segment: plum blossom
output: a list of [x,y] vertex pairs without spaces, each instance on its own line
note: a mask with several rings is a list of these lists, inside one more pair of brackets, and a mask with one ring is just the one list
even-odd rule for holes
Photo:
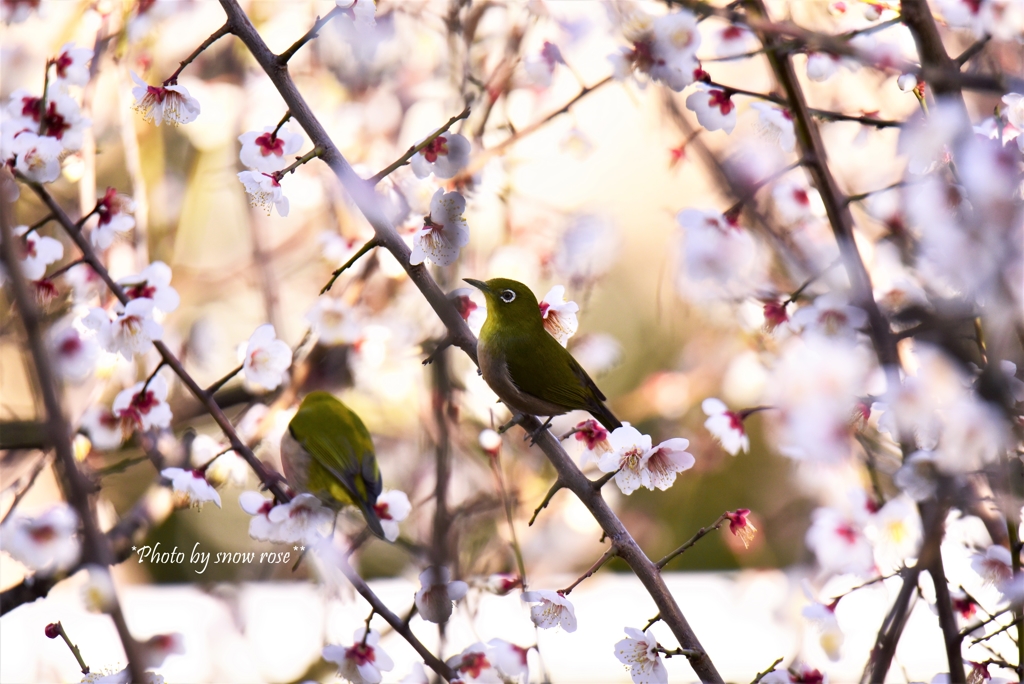
[[199,116],[201,107],[199,101],[189,95],[187,88],[176,83],[170,85],[152,86],[147,84],[132,70],[131,75],[132,79],[137,85],[131,90],[136,101],[133,108],[140,113],[145,121],[159,126],[164,122],[174,125],[191,123]]
[[923,535],[921,522],[917,507],[909,496],[899,496],[890,500],[879,510],[868,518],[868,523],[865,528],[865,533],[874,546],[876,566],[884,572],[899,568],[910,558],[915,558]]
[[974,553],[971,560],[971,566],[982,578],[986,584],[994,585],[1002,591],[1013,576],[1011,552],[1004,546],[994,544],[986,549],[984,553]]
[[812,303],[797,310],[792,316],[793,326],[804,331],[836,339],[855,340],[858,331],[867,325],[867,315],[862,309],[850,305],[842,293],[830,292],[819,296]]
[[261,131],[249,131],[238,137],[241,147],[239,154],[240,159],[243,165],[262,174],[272,174],[285,168],[291,163],[289,158],[297,153],[303,144],[303,135],[292,132],[285,127],[278,129],[274,126],[267,126]]
[[817,82],[823,82],[835,75],[841,66],[855,72],[861,65],[856,59],[821,52],[810,52],[807,57],[806,72],[809,80]]
[[166,401],[168,386],[166,380],[159,374],[147,382],[136,383],[133,387],[122,390],[115,398],[111,410],[122,422],[124,427],[145,430],[159,428],[169,428],[172,417],[171,409]]
[[151,348],[153,340],[161,340],[163,332],[162,326],[153,319],[154,302],[146,297],[129,301],[122,312],[115,314],[112,321],[108,312],[100,308],[94,308],[83,319],[84,325],[97,331],[97,340],[103,349],[111,353],[119,353],[127,360],[131,360],[134,355],[147,352]]
[[427,675],[425,670],[423,664],[417,661],[413,663],[412,668],[409,674],[401,680],[400,684],[430,684],[430,680]]
[[619,237],[614,225],[602,216],[579,214],[572,218],[562,235],[553,257],[554,268],[574,286],[579,287],[595,281],[609,271],[618,254],[617,245]]
[[387,540],[393,542],[399,537],[399,523],[407,518],[411,511],[412,507],[407,495],[399,490],[384,490],[378,496],[373,508],[379,518]]
[[238,486],[244,485],[250,471],[248,464],[234,451],[229,449],[222,443],[208,435],[198,434],[192,441],[190,451],[190,461],[195,467],[205,471],[206,479],[217,488],[229,482]]
[[453,303],[467,325],[474,334],[478,336],[487,316],[486,306],[484,306],[476,299],[479,295],[479,291],[474,288],[458,288],[449,293],[448,297]]
[[788,669],[784,668],[776,669],[765,675],[760,681],[764,684],[828,684],[828,676],[807,665],[794,663]]
[[117,281],[125,291],[128,298],[133,300],[143,298],[153,300],[154,309],[167,314],[176,310],[180,303],[180,297],[175,289],[170,286],[172,275],[170,267],[162,261],[154,261],[139,274],[123,277]]
[[668,673],[660,655],[657,651],[658,643],[650,628],[645,632],[635,628],[627,627],[623,629],[628,637],[616,643],[615,648],[615,656],[628,667],[632,679],[635,684],[668,684]]
[[290,210],[290,204],[288,199],[284,194],[279,181],[275,175],[248,170],[236,174],[244,187],[246,192],[250,197],[250,205],[265,209],[268,217],[275,208],[280,216],[286,217]]
[[632,43],[632,47],[621,47],[620,51],[609,56],[616,79],[621,80],[631,74],[644,74],[653,81],[663,83],[677,93],[694,81],[694,72],[699,66],[695,54],[700,45],[701,37],[695,15],[686,10],[654,18],[635,8],[625,21],[624,34],[626,40]]
[[166,468],[161,471],[162,477],[170,480],[173,491],[177,494],[182,495],[189,505],[201,508],[203,503],[212,501],[221,508],[221,501],[218,491],[206,480],[204,471],[192,469],[188,470],[177,468]]
[[57,57],[52,59],[51,63],[54,67],[54,82],[64,85],[85,86],[88,82],[89,78],[89,70],[87,63],[91,61],[94,53],[93,49],[85,47],[81,48],[76,48],[73,43],[65,43]]
[[319,342],[326,345],[353,344],[359,340],[361,333],[361,329],[354,312],[343,300],[327,297],[319,297],[314,306],[307,314],[306,318],[319,337]]
[[39,11],[41,0],[3,0],[0,4],[0,21],[6,25],[23,23],[32,15],[33,11]]
[[574,431],[576,441],[584,443],[584,452],[581,458],[581,466],[600,459],[602,455],[610,451],[612,447],[608,439],[609,432],[595,420],[589,419],[576,425]]
[[725,451],[734,456],[741,451],[749,452],[749,437],[746,432],[743,423],[743,418],[738,414],[729,410],[723,402],[716,398],[706,398],[701,405],[702,409],[708,417],[704,424],[705,428],[719,441]]
[[741,56],[758,48],[758,42],[756,36],[747,28],[733,24],[728,25],[717,29],[712,34],[711,38],[714,43],[712,54],[717,58],[727,58]]
[[759,281],[761,268],[757,244],[750,232],[739,225],[737,217],[724,215],[714,210],[685,209],[677,214],[676,221],[680,225],[684,243],[684,260],[685,270],[681,275],[680,288],[684,290],[686,281],[693,282],[711,281],[726,293],[745,294]]
[[375,0],[336,0],[336,5],[343,10],[347,10],[346,14],[352,22],[355,28],[364,31],[368,31],[376,26],[375,16],[376,8]]
[[501,596],[507,595],[513,590],[522,586],[522,580],[519,576],[507,573],[496,573],[489,576],[483,584],[481,588],[491,593]]
[[757,126],[762,137],[767,141],[778,144],[784,152],[792,152],[796,141],[792,118],[789,110],[763,102],[754,102],[750,106],[759,112],[759,122]]
[[104,566],[93,564],[86,565],[89,579],[82,589],[83,602],[89,612],[102,613],[109,612],[114,605],[116,597],[113,581],[108,568]]
[[254,517],[250,520],[249,529],[249,535],[252,539],[260,541],[280,541],[276,524],[271,522],[269,518],[269,513],[274,507],[274,500],[266,498],[257,491],[245,491],[239,494],[239,505],[247,513]]
[[905,459],[903,464],[896,472],[893,477],[894,484],[914,500],[920,502],[928,499],[934,495],[937,489],[937,478],[936,457],[932,451],[920,450],[913,453]]
[[164,634],[156,634],[140,644],[142,657],[145,667],[152,668],[160,668],[169,655],[180,655],[185,653],[183,636],[179,632]]
[[446,132],[433,140],[411,158],[410,163],[414,174],[419,178],[425,178],[432,174],[441,179],[451,179],[468,164],[471,145],[463,135]]
[[775,209],[779,216],[786,225],[795,225],[814,218],[816,208],[820,201],[817,191],[811,188],[807,188],[804,184],[793,180],[782,180],[773,187],[772,194]]
[[700,124],[709,131],[722,130],[728,134],[732,132],[736,124],[736,107],[731,98],[731,94],[724,90],[707,86],[699,82],[696,90],[687,97],[685,103],[687,108],[695,113]]
[[833,508],[818,508],[811,515],[812,523],[806,534],[805,541],[808,547],[814,552],[820,566],[827,572],[848,573],[867,575],[875,571],[873,549],[859,521]]
[[781,325],[789,321],[790,319],[786,309],[788,301],[780,302],[772,300],[763,302],[764,329],[768,332],[772,332]]
[[426,569],[420,575],[421,588],[416,592],[415,603],[419,613],[424,619],[438,624],[447,622],[452,613],[452,602],[461,600],[466,594],[469,586],[463,581],[450,581],[450,572],[448,568],[434,566]]
[[552,287],[539,303],[545,329],[564,347],[578,328],[577,313],[580,307],[573,301],[566,301],[564,296],[565,290],[564,286],[558,285]]
[[87,409],[80,420],[81,428],[88,434],[93,448],[99,451],[106,451],[115,449],[121,445],[124,437],[120,419],[109,409],[94,406]]
[[[91,124],[91,120],[82,116],[78,102],[67,94],[57,83],[47,89],[45,103],[39,98],[22,89],[16,90],[12,95],[6,110],[9,115],[20,123],[12,124],[17,128],[30,131],[59,142],[63,150],[74,152],[81,148],[84,132]],[[19,139],[24,134],[15,133]],[[27,129],[21,128],[25,124],[29,125]]]
[[488,652],[494,666],[505,679],[520,682],[529,682],[528,656],[529,648],[525,648],[503,640],[495,638],[488,642]]
[[481,431],[478,437],[478,442],[481,447],[488,455],[493,457],[499,454],[502,444],[502,438],[499,433],[492,429],[488,428]]
[[269,530],[269,541],[280,543],[301,542],[311,546],[329,536],[337,514],[325,505],[313,494],[303,493],[295,497],[288,503],[275,506],[265,514],[271,526]]
[[26,224],[14,228],[13,233],[20,245],[21,261],[22,272],[27,280],[36,281],[42,279],[46,272],[48,265],[61,259],[64,253],[64,247],[61,242],[51,237],[39,235],[35,232],[29,233]]
[[527,56],[523,61],[524,69],[529,80],[535,87],[546,88],[550,86],[555,69],[558,64],[566,64],[558,46],[548,41],[544,41],[543,46],[538,54]]
[[465,199],[457,192],[445,193],[443,188],[439,188],[431,199],[430,214],[424,217],[424,226],[414,235],[410,264],[415,265],[420,264],[427,260],[439,266],[448,266],[456,260],[462,247],[468,244],[469,238],[468,226],[463,215],[466,204]]
[[95,338],[91,335],[85,335],[73,324],[64,324],[51,329],[49,336],[50,345],[55,366],[57,370],[65,379],[75,382],[79,382],[91,376],[94,370],[99,351]]
[[650,490],[659,489],[663,491],[672,486],[678,473],[691,468],[695,462],[694,456],[685,450],[689,444],[688,440],[681,438],[674,438],[665,441],[656,446],[645,455],[645,465],[641,473],[641,480],[644,486]]
[[339,668],[338,675],[354,684],[377,684],[382,681],[382,672],[390,671],[394,666],[394,662],[379,646],[380,635],[375,629],[367,631],[364,626],[355,631],[352,646],[326,645],[321,652],[325,660],[335,663]]
[[544,629],[560,627],[569,634],[577,630],[577,622],[572,603],[563,595],[555,591],[549,590],[534,590],[521,593],[522,602],[530,603],[531,619],[537,627]]
[[450,658],[446,662],[456,673],[460,682],[479,684],[501,684],[502,680],[489,657],[489,649],[482,643],[478,642],[466,648],[459,654]]
[[19,172],[35,182],[42,183],[49,183],[54,181],[59,177],[61,168],[60,158],[65,149],[58,139],[48,136],[40,136],[34,133],[26,131],[19,134],[14,138],[11,147],[11,153],[16,156],[15,168]]
[[803,608],[801,612],[803,616],[813,623],[818,628],[820,636],[820,644],[831,661],[839,661],[841,654],[841,648],[845,640],[845,636],[839,625],[835,612],[839,599],[834,600],[827,604],[818,601],[814,596],[808,583],[805,579],[802,584],[804,592],[811,603]]
[[285,373],[292,363],[292,349],[284,342],[276,338],[274,326],[270,324],[263,324],[253,332],[243,352],[243,370],[246,383],[267,391],[277,388],[282,383]]
[[622,427],[615,429],[608,437],[611,450],[603,454],[598,461],[598,466],[603,473],[615,473],[614,479],[616,484],[624,494],[629,495],[644,484],[644,476],[646,472],[647,458],[652,446],[651,436],[643,434],[625,422]]
[[749,519],[750,510],[744,508],[731,512],[727,512],[722,515],[729,521],[729,526],[730,532],[742,542],[745,548],[749,548],[750,544],[756,536],[757,529]]
[[136,226],[135,219],[129,214],[134,211],[134,202],[130,197],[118,193],[113,187],[108,187],[104,195],[98,202],[95,210],[99,218],[99,222],[93,229],[90,235],[91,244],[96,248],[101,250],[109,248],[116,235],[130,230]]
[[61,503],[35,518],[16,513],[0,526],[0,547],[13,558],[33,570],[41,577],[48,576],[68,570],[79,560],[80,543],[77,537],[79,517],[69,505]]

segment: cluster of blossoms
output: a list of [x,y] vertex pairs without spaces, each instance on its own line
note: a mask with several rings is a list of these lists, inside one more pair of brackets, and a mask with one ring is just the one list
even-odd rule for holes
[[614,473],[614,481],[624,494],[630,494],[640,487],[665,490],[672,486],[677,474],[692,467],[695,462],[694,456],[685,450],[689,445],[689,441],[682,438],[672,438],[652,447],[652,439],[627,423],[609,432],[591,419],[575,427],[575,438],[584,443],[586,448],[582,458],[583,465],[594,460],[601,472]]
[[252,204],[264,208],[269,216],[272,209],[276,209],[280,216],[287,216],[289,211],[289,202],[280,185],[280,172],[288,166],[290,158],[298,152],[302,145],[303,137],[282,126],[274,127],[269,126],[260,131],[250,131],[242,134],[238,139],[241,144],[239,155],[241,162],[248,169],[238,173],[238,177],[250,197]]
[[[301,542],[306,545],[313,545],[328,536],[334,525],[336,513],[325,505],[315,496],[305,493],[297,495],[289,503],[274,505],[273,501],[254,491],[246,491],[240,495],[239,502],[244,511],[253,517],[249,526],[249,536],[256,540],[283,543]],[[399,536],[399,523],[407,518],[412,508],[406,493],[398,490],[385,490],[378,497],[374,509],[380,519],[386,538],[394,542]]]

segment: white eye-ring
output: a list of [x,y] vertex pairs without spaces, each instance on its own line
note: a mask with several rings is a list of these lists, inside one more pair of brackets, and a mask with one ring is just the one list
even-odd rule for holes
[[506,289],[501,293],[500,297],[503,302],[507,303],[511,303],[516,297],[516,293],[510,289]]

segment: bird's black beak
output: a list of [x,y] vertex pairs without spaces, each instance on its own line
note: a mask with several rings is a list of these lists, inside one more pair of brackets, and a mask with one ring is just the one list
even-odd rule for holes
[[491,290],[485,282],[478,280],[468,278],[463,280],[485,293],[491,293]]

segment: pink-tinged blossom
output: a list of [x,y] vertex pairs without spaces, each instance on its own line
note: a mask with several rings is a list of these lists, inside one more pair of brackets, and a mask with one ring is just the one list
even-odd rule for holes
[[711,39],[713,43],[712,55],[717,58],[726,58],[740,56],[757,49],[759,43],[755,35],[747,28],[732,24],[712,31]]
[[527,56],[523,61],[524,71],[532,85],[542,89],[550,86],[556,66],[565,62],[557,45],[546,40],[538,54]]
[[191,123],[199,116],[201,107],[199,101],[189,95],[188,90],[183,86],[177,84],[158,86],[152,86],[142,81],[133,70],[131,74],[132,79],[137,85],[131,89],[136,101],[133,108],[140,113],[145,121],[159,126],[164,122],[174,125]]
[[278,536],[275,524],[270,521],[269,513],[274,507],[274,500],[266,498],[258,491],[243,491],[239,496],[239,505],[247,513],[252,516],[249,526],[249,535],[252,539],[260,541],[277,541]]
[[154,28],[156,24],[172,14],[179,9],[180,5],[177,0],[139,0],[135,5],[136,10],[128,22],[127,28],[128,40],[133,43],[143,38]]
[[921,450],[913,453],[903,461],[903,465],[893,474],[893,481],[900,489],[914,500],[920,502],[933,497],[937,489],[937,470],[935,453],[930,451]]
[[560,239],[552,261],[555,270],[575,287],[580,287],[592,283],[608,272],[619,254],[618,246],[619,236],[615,226],[604,217],[586,214],[580,214],[571,218]]
[[339,676],[355,684],[377,684],[382,681],[382,672],[393,670],[394,662],[379,645],[380,636],[378,632],[372,629],[367,633],[365,626],[355,630],[352,646],[327,645],[322,650],[322,658],[337,665]]
[[764,327],[769,332],[774,331],[777,327],[790,320],[786,308],[787,304],[785,302],[767,301],[763,303]]
[[414,662],[409,674],[401,680],[400,684],[430,684],[430,679],[429,679],[422,663],[418,662]]
[[567,633],[576,632],[577,622],[572,603],[563,595],[555,591],[549,590],[535,590],[522,593],[521,600],[530,604],[531,619],[537,627],[544,629],[560,627]]
[[685,270],[680,275],[679,287],[685,294],[691,283],[703,283],[707,281],[715,287],[715,291],[725,295],[745,295],[760,284],[763,269],[760,261],[757,243],[749,231],[739,225],[736,218],[726,216],[715,210],[686,209],[678,213],[676,219],[680,226],[684,244],[683,253]]
[[221,508],[221,499],[215,488],[206,480],[204,472],[199,470],[176,468],[167,468],[161,471],[161,476],[170,481],[173,491],[184,498],[189,505],[201,508],[204,503],[211,501]]
[[612,447],[608,439],[610,433],[596,421],[591,418],[578,424],[574,428],[576,441],[584,443],[584,451],[581,457],[581,467],[592,461],[598,461],[604,453],[611,451]]
[[837,340],[855,340],[858,331],[867,326],[867,315],[862,309],[849,305],[845,296],[835,291],[819,296],[810,304],[800,308],[792,316],[793,325],[806,333],[816,334]]
[[430,214],[424,218],[424,226],[414,235],[410,264],[415,265],[428,261],[439,266],[448,266],[458,258],[461,248],[468,244],[469,238],[468,226],[463,214],[466,204],[465,199],[457,192],[446,193],[440,187],[431,199]]
[[695,113],[700,124],[709,131],[722,130],[728,134],[734,129],[737,117],[736,108],[729,93],[721,89],[709,87],[701,83],[696,85],[697,89],[686,98],[685,103],[686,107]]
[[529,682],[528,656],[529,648],[525,648],[503,640],[495,638],[488,642],[488,653],[494,666],[505,680],[511,680],[515,682]]
[[246,382],[262,390],[270,391],[276,388],[282,383],[285,373],[292,364],[292,350],[284,341],[277,339],[274,326],[270,324],[265,324],[258,327],[250,337],[244,350],[243,369]]
[[14,92],[6,109],[7,113],[17,120],[19,118],[30,124],[29,130],[43,136],[57,140],[65,151],[74,152],[81,148],[84,132],[91,124],[91,120],[82,116],[78,102],[67,94],[57,83],[48,88],[45,102],[22,88]]
[[411,158],[410,163],[414,174],[419,178],[425,178],[432,174],[441,179],[451,179],[468,164],[471,145],[463,135],[446,132],[433,140]]
[[522,578],[516,575],[505,573],[497,573],[489,576],[483,586],[484,589],[499,596],[504,596],[509,594],[515,589],[522,587]]
[[185,654],[184,639],[181,633],[176,633],[158,634],[151,637],[140,644],[140,650],[144,667],[157,669],[162,666],[168,656]]
[[91,376],[94,371],[99,351],[98,346],[93,336],[83,334],[78,328],[71,324],[66,324],[52,328],[49,334],[50,346],[55,367],[59,374],[64,378],[73,382],[80,382]]
[[478,442],[481,447],[488,455],[493,457],[498,455],[501,449],[502,443],[502,438],[499,433],[489,428],[481,431],[478,437]]
[[34,571],[41,578],[71,569],[79,559],[80,545],[77,535],[79,516],[66,504],[60,503],[36,518],[16,513],[0,526],[0,547],[13,558]]
[[644,485],[644,475],[646,471],[647,459],[652,447],[651,436],[643,434],[629,424],[625,423],[610,434],[608,438],[611,450],[601,455],[597,465],[603,473],[616,473],[613,480],[623,493],[627,495]]
[[291,163],[291,157],[296,154],[302,146],[303,138],[301,134],[291,132],[286,126],[275,132],[275,126],[267,126],[261,131],[249,131],[238,137],[241,147],[239,154],[240,159],[243,165],[262,174],[270,174],[283,169]]
[[654,447],[645,455],[644,466],[641,472],[641,483],[650,490],[658,489],[663,491],[672,486],[678,473],[687,470],[693,466],[695,462],[694,456],[685,450],[689,445],[689,441],[683,438],[672,438],[661,443]]
[[615,643],[615,656],[630,670],[630,675],[634,684],[668,684],[668,672],[657,649],[659,645],[650,628],[645,632],[635,628],[624,627],[627,638]]
[[154,304],[154,309],[167,314],[177,309],[180,303],[180,297],[175,289],[170,286],[172,275],[170,267],[162,261],[154,261],[139,274],[123,277],[117,281],[124,290],[129,299],[133,300],[143,298],[152,300]]
[[476,288],[459,288],[449,293],[448,297],[453,303],[467,325],[474,334],[478,336],[487,316],[486,306],[477,298],[481,296]]
[[773,187],[772,194],[775,209],[781,220],[787,225],[796,225],[815,218],[817,209],[820,204],[820,198],[816,190],[809,188],[803,183],[793,180],[782,180]]
[[86,410],[80,421],[82,429],[88,434],[93,448],[99,451],[108,451],[118,448],[123,440],[123,433],[120,419],[110,410],[103,407],[94,406]]
[[[1006,106],[1002,114],[1005,119],[1007,124],[1018,134],[1015,137],[1019,148],[1024,152],[1024,138],[1020,137],[1020,132],[1024,130],[1024,96],[1017,93],[1010,93],[1002,96],[1002,101]],[[1004,134],[1004,140],[1010,138]]]
[[738,414],[729,410],[723,402],[716,398],[708,398],[703,401],[701,405],[703,411],[708,417],[704,424],[705,428],[719,441],[725,451],[734,456],[741,451],[749,452],[749,438],[745,430],[742,417]]
[[278,179],[274,175],[255,171],[248,170],[237,173],[237,175],[250,199],[250,205],[266,210],[268,217],[275,208],[280,216],[286,217],[290,210],[290,204],[288,199],[285,195]]
[[89,80],[89,70],[88,63],[92,60],[94,52],[92,48],[76,48],[73,43],[66,43],[62,47],[58,56],[51,61],[54,69],[54,82],[63,85],[85,86]]
[[6,25],[23,23],[35,12],[39,11],[41,0],[3,0],[0,4],[0,20]]
[[613,336],[603,333],[590,333],[578,337],[574,345],[573,355],[583,368],[594,377],[607,372],[619,364],[623,356],[622,346]]
[[567,345],[568,339],[574,335],[578,327],[577,313],[580,307],[573,301],[565,301],[565,286],[557,285],[551,288],[539,303],[540,310],[545,328],[563,347]]
[[16,156],[15,168],[19,172],[35,182],[42,183],[49,183],[54,181],[59,177],[61,168],[60,158],[64,151],[60,141],[53,137],[47,136],[40,136],[34,133],[25,131],[19,134],[14,138],[10,148],[12,154]]
[[425,620],[439,624],[447,622],[451,616],[454,601],[458,601],[465,597],[469,586],[463,581],[450,581],[450,572],[448,568],[435,566],[426,569],[418,576],[422,587],[416,592],[415,603],[418,611]]
[[82,320],[85,325],[97,331],[97,339],[103,349],[111,353],[119,353],[127,360],[131,360],[135,354],[148,352],[154,340],[161,339],[163,331],[162,326],[153,320],[154,302],[146,297],[129,301],[122,312],[115,314],[112,321],[109,314],[105,309],[95,308]]
[[501,684],[502,680],[490,657],[490,650],[482,643],[478,642],[466,648],[459,654],[448,659],[445,663],[455,671],[459,681],[468,684]]
[[373,508],[379,518],[387,540],[393,542],[399,537],[399,523],[407,518],[411,511],[412,507],[407,495],[401,490],[384,490],[378,496]]
[[57,261],[63,257],[64,247],[60,241],[50,237],[40,235],[36,232],[28,233],[28,226],[22,225],[14,228],[15,241],[21,256],[20,260],[22,272],[27,280],[36,281],[42,279],[46,272],[48,265]]
[[803,590],[810,603],[801,610],[802,615],[815,625],[819,631],[820,643],[827,656],[833,661],[839,661],[841,654],[841,648],[845,640],[845,636],[840,627],[835,614],[839,599],[835,599],[830,603],[826,604],[817,600],[806,579],[802,583]]
[[111,411],[119,418],[126,429],[152,430],[158,428],[169,428],[172,417],[171,409],[167,403],[168,386],[166,380],[159,374],[147,382],[136,383],[133,387],[123,390],[115,397]]
[[314,545],[329,536],[337,514],[312,494],[304,493],[296,496],[288,503],[275,506],[266,514],[271,527],[269,540],[276,543],[290,543],[299,542],[309,545]]
[[368,31],[376,26],[375,16],[376,8],[376,4],[375,0],[336,0],[336,5],[347,12],[345,13],[353,23],[354,27],[364,32]]
[[984,553],[976,553],[972,555],[971,566],[981,577],[985,583],[995,586],[1001,590],[1005,590],[1006,586],[1013,576],[1012,561],[1011,553],[1006,547],[996,544],[987,548]]
[[807,545],[815,554],[821,568],[827,572],[840,573],[849,573],[866,576],[875,572],[873,549],[860,523],[854,518],[832,508],[818,508],[811,514],[812,523],[806,534],[805,540]]
[[99,221],[90,234],[90,241],[94,247],[101,250],[109,248],[117,234],[125,233],[135,227],[136,223],[134,217],[130,215],[135,210],[134,201],[130,197],[118,193],[113,187],[108,187],[104,195],[97,203],[96,212],[99,217]]
[[699,66],[695,54],[700,45],[701,37],[695,15],[686,10],[654,18],[635,8],[624,24],[624,37],[633,44],[610,55],[615,78],[621,80],[632,74],[641,74],[678,92],[694,81],[694,72]]
[[227,445],[206,434],[198,434],[191,443],[190,461],[192,465],[205,471],[207,480],[216,487],[229,483],[239,486],[244,485],[251,471],[249,465],[234,451],[228,449]]
[[761,102],[754,102],[750,106],[759,112],[759,120],[757,127],[762,138],[771,143],[777,144],[784,152],[792,152],[796,141],[792,117],[788,109]]
[[917,507],[909,496],[897,496],[889,501],[879,510],[870,517],[865,532],[874,547],[876,566],[882,572],[887,572],[901,568],[909,559],[916,558],[923,535],[921,522]]
[[723,513],[725,517],[729,522],[729,528],[731,533],[739,539],[743,544],[745,549],[749,548],[750,544],[756,536],[757,529],[749,519],[751,511],[748,509],[737,509],[736,511]]
[[938,165],[944,165],[949,158],[949,151],[954,142],[972,129],[963,108],[945,98],[939,98],[934,105],[930,105],[928,115],[918,114],[913,117],[901,128],[896,150],[908,158],[908,171],[913,174],[924,174]]
[[329,345],[352,344],[357,342],[361,335],[361,327],[352,308],[340,299],[328,297],[319,297],[313,307],[307,314],[306,319],[317,334],[321,344]]

